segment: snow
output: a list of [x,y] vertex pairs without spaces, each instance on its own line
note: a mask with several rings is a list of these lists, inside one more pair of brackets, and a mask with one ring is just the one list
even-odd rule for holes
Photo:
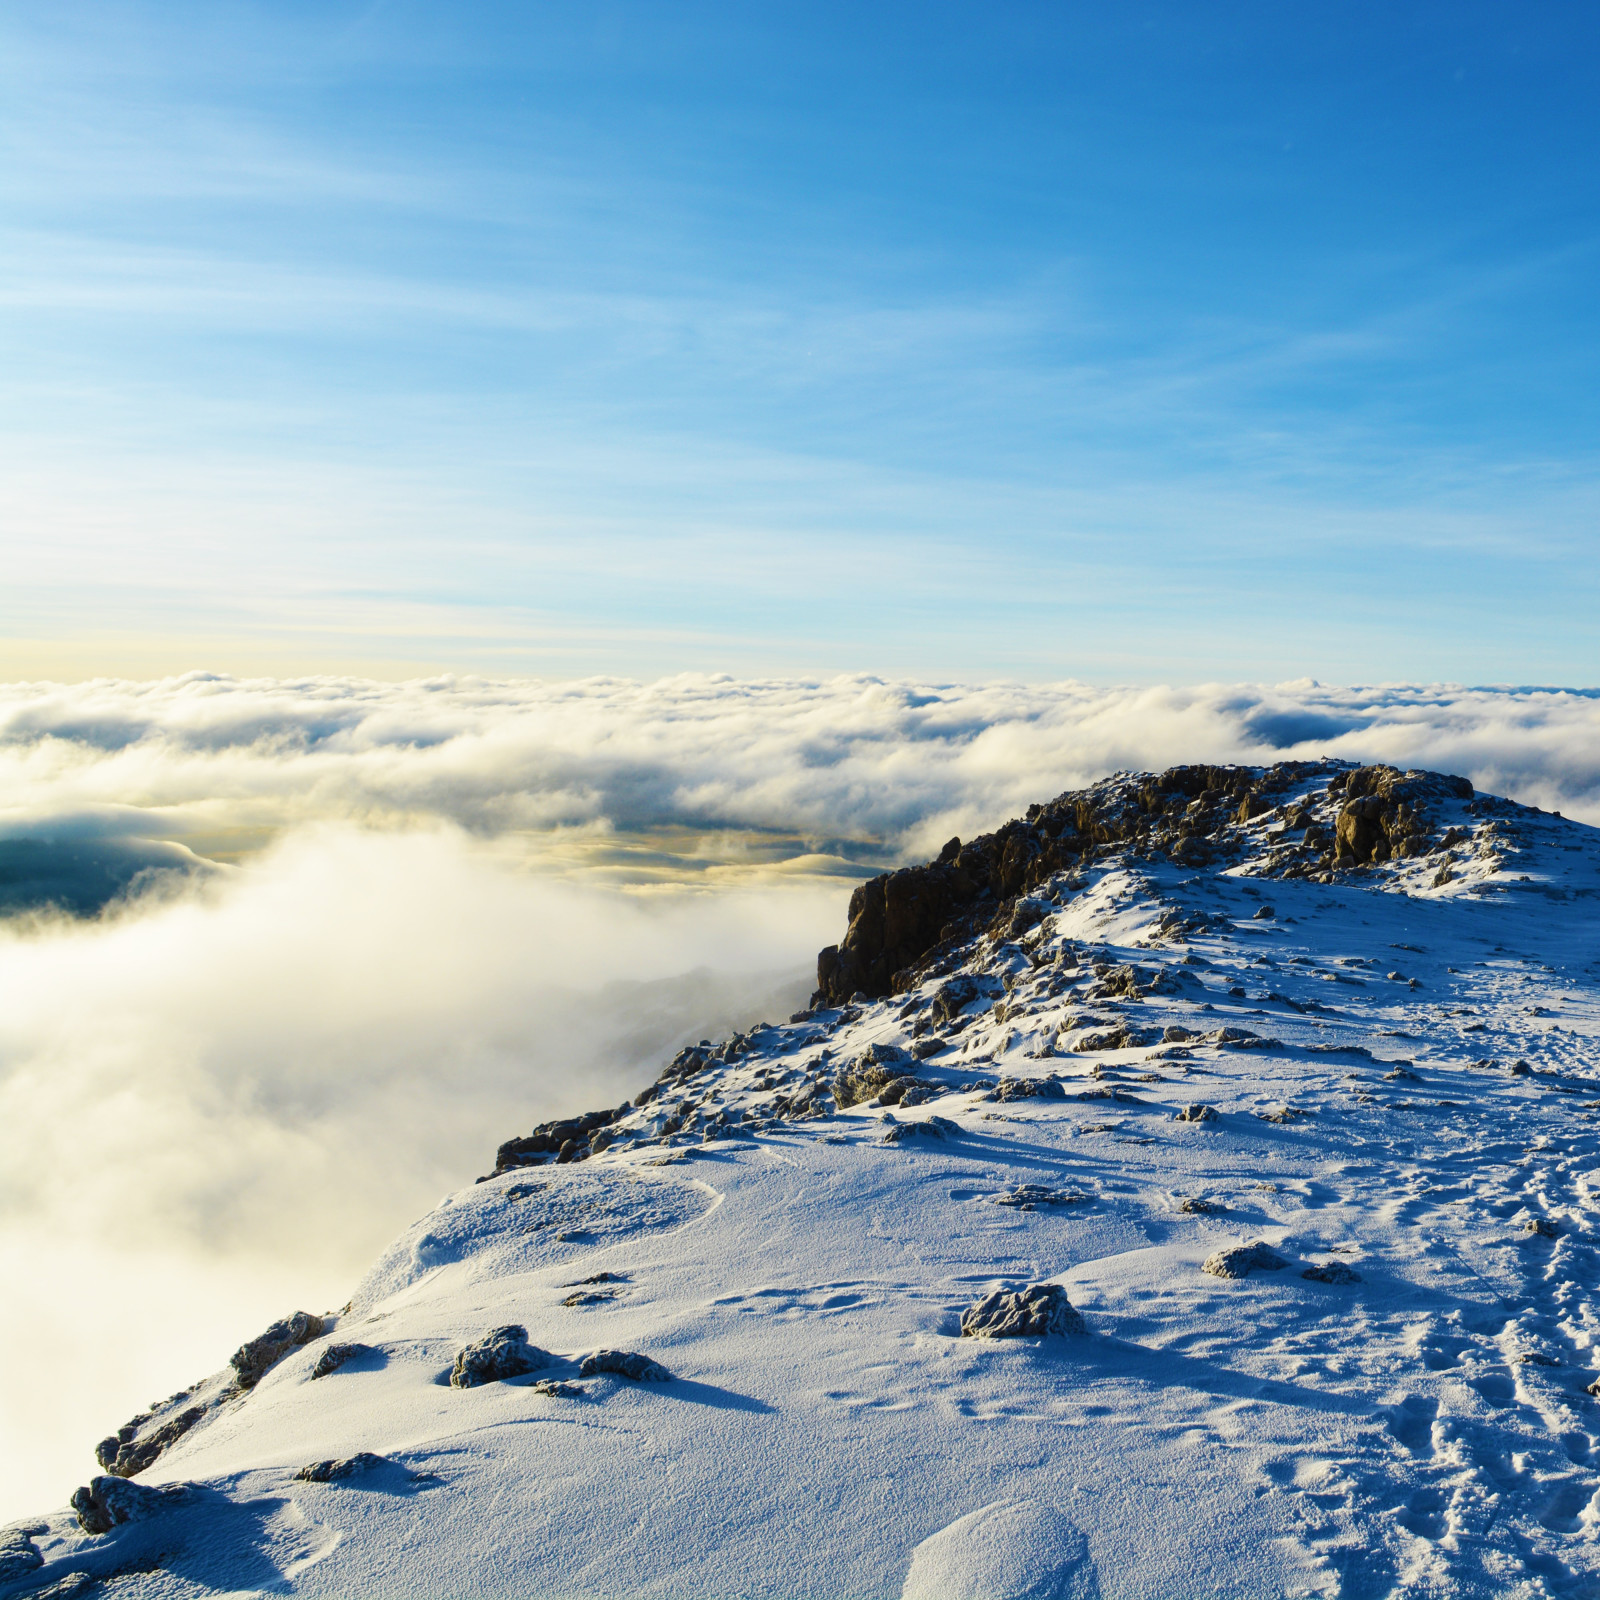
[[[466,1185],[397,1239],[327,1328],[245,1392],[226,1395],[137,1481],[192,1486],[149,1517],[92,1538],[61,1508],[24,1525],[46,1562],[0,1593],[29,1593],[78,1572],[104,1577],[103,1595],[885,1596],[1008,1597],[1582,1595],[1600,1590],[1600,1414],[1586,1389],[1600,1365],[1592,1188],[1600,1154],[1600,841],[1593,829],[1502,801],[1458,805],[1454,878],[1439,885],[1437,855],[1319,881],[1266,878],[1282,820],[1259,819],[1243,863],[1203,870],[1116,852],[1045,887],[1051,914],[1016,940],[978,940],[959,969],[983,978],[958,1030],[927,1024],[943,971],[910,994],[807,1015],[730,1042],[612,1125],[616,1143],[580,1164],[530,1166]],[[940,1091],[922,1104],[836,1108],[825,1087],[872,1044],[907,1048],[932,1034],[949,1045],[906,1068]],[[1037,1339],[962,1339],[960,1314],[989,1293],[1062,1285],[1088,1331]],[[463,1346],[514,1323],[551,1362],[528,1375],[458,1391],[447,1377]],[[1224,1279],[1201,1269],[1213,1253],[1260,1243],[1288,1265]],[[639,1353],[671,1374],[647,1383],[581,1366],[595,1350]],[[383,1458],[315,1483],[295,1474],[364,1452]],[[310,1376],[330,1341],[368,1347],[333,1372]],[[1059,1084],[1058,1094],[992,1097],[999,1078]],[[1144,1043],[1080,1052],[1074,1043],[1119,1026]],[[938,1116],[946,1138],[886,1138]],[[1356,1281],[1319,1281],[1306,1271],[1343,1265]]]

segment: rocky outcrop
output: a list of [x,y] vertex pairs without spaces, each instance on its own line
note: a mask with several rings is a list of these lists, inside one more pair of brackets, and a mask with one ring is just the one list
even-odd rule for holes
[[915,1081],[913,1074],[915,1060],[904,1050],[894,1046],[873,1044],[859,1057],[840,1070],[833,1079],[833,1091],[836,1104],[841,1110],[875,1097],[894,1083],[908,1077]]
[[551,1359],[546,1352],[529,1344],[526,1327],[518,1325],[506,1325],[493,1330],[457,1353],[449,1379],[450,1386],[457,1389],[466,1389],[523,1375],[548,1365]]
[[189,1407],[142,1436],[138,1430],[146,1418],[137,1418],[123,1426],[119,1433],[102,1440],[96,1448],[96,1458],[101,1466],[116,1477],[131,1478],[147,1468],[206,1416],[207,1408],[199,1405]]
[[[539,1125],[530,1134],[506,1141],[498,1148],[493,1176],[522,1167],[552,1163],[564,1164],[582,1160],[604,1148],[610,1142],[604,1131],[618,1116],[627,1114],[631,1106],[626,1104],[619,1108],[596,1111],[572,1118],[558,1119]],[[642,1105],[655,1093],[653,1089],[639,1099]]]
[[1034,1338],[1052,1335],[1080,1334],[1087,1331],[1081,1315],[1071,1305],[1065,1290],[1058,1284],[1036,1284],[1019,1291],[996,1291],[963,1312],[961,1318],[961,1336],[969,1338]]
[[[983,930],[996,939],[1021,939],[1049,913],[1055,903],[1035,893],[1058,873],[1123,847],[1195,867],[1228,859],[1271,823],[1272,874],[1295,878],[1433,850],[1431,801],[1472,799],[1472,785],[1464,778],[1378,766],[1353,768],[1347,763],[1285,762],[1266,769],[1198,764],[1175,767],[1159,774],[1125,774],[1029,808],[1025,816],[971,841],[950,840],[935,861],[886,873],[858,886],[851,898],[845,937],[818,953],[816,1003],[841,1006],[856,994],[872,999],[913,987],[940,953]],[[1287,793],[1325,775],[1328,787],[1312,796],[1327,814],[1327,801],[1341,800],[1332,838],[1308,802],[1284,800]]]
[[236,1373],[240,1387],[253,1388],[274,1365],[293,1350],[320,1336],[324,1330],[324,1320],[316,1314],[299,1311],[275,1323],[261,1335],[242,1346],[230,1357],[230,1363]]
[[1342,792],[1345,798],[1336,820],[1335,863],[1343,866],[1425,854],[1434,848],[1428,803],[1444,799],[1471,800],[1474,792],[1471,783],[1463,778],[1419,771],[1403,772],[1388,765],[1361,767],[1330,779],[1329,792]]

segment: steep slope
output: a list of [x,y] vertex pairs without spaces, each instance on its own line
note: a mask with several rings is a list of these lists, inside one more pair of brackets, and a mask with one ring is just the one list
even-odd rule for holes
[[636,1102],[507,1141],[491,1175],[449,1197],[391,1246],[338,1315],[286,1324],[100,1447],[106,1474],[0,1546],[0,1593],[584,1596],[1583,1595],[1600,1589],[1596,1254],[1589,1194],[1600,1146],[1600,851],[1594,831],[1431,775],[1331,766],[1120,776],[855,895],[847,938],[820,959],[818,1000],[787,1023],[682,1053]]

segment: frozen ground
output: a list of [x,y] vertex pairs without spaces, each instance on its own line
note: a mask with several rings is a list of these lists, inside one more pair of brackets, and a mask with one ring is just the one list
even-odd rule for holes
[[[1485,797],[1444,806],[1453,846],[1355,872],[1279,878],[1288,819],[1333,819],[1325,773],[1244,827],[1234,857],[1197,868],[1136,847],[1102,850],[1039,888],[1021,933],[989,932],[942,956],[908,992],[808,1014],[679,1060],[647,1103],[611,1120],[581,1163],[521,1165],[450,1195],[386,1251],[343,1311],[243,1391],[227,1370],[128,1430],[133,1445],[193,1409],[201,1416],[130,1483],[129,1522],[92,1535],[60,1504],[0,1540],[0,1595],[655,1596],[1533,1596],[1600,1595],[1597,1238],[1591,1193],[1600,1154],[1600,854],[1595,829]],[[1086,1331],[1012,1340],[962,1337],[962,1313],[993,1291],[1062,1285]],[[511,1323],[526,1331],[528,1372],[464,1389],[447,1381],[462,1348]],[[1201,1269],[1218,1252],[1260,1241],[1284,1265],[1227,1278]],[[582,1357],[601,1348],[643,1353],[670,1377],[581,1372]],[[842,1104],[851,1077],[899,1102]],[[331,1345],[361,1346],[336,1371],[311,1376]],[[322,1482],[301,1473],[367,1453]]]

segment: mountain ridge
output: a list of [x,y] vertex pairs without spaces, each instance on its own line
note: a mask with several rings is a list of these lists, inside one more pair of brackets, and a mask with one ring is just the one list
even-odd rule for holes
[[[1596,831],[1428,772],[1328,762],[1119,774],[855,891],[845,938],[821,952],[814,1004],[786,1022],[685,1049],[633,1101],[505,1141],[492,1171],[402,1234],[339,1313],[288,1322],[241,1349],[230,1368],[130,1423],[99,1448],[104,1473],[21,1541],[39,1560],[9,1580],[21,1594],[80,1579],[128,1593],[189,1593],[149,1541],[199,1550],[227,1514],[253,1526],[250,1561],[296,1593],[348,1593],[353,1577],[391,1593],[893,1594],[978,1570],[976,1593],[1184,1593],[1195,1572],[1236,1594],[1579,1593],[1594,1580],[1600,1422],[1585,1388],[1595,1361],[1585,1163],[1595,1153],[1596,1029]],[[382,1496],[349,1497],[359,1480],[434,1528],[433,1503],[524,1498],[568,1554],[488,1558],[443,1530],[408,1570],[378,1560]],[[848,1480],[880,1519],[809,1538],[776,1508],[832,1505]],[[676,1510],[639,1539],[639,1501],[615,1478],[626,1458]],[[488,1383],[455,1384],[465,1350],[494,1335],[503,1371]],[[575,1465],[547,1437],[575,1429],[603,1460]],[[246,1509],[265,1500],[298,1507],[298,1534]],[[189,1565],[212,1583],[243,1559],[216,1550]],[[701,1487],[681,1502],[668,1489],[676,1470]],[[583,1491],[540,1494],[553,1469]],[[641,1385],[630,1359],[664,1375]]]

